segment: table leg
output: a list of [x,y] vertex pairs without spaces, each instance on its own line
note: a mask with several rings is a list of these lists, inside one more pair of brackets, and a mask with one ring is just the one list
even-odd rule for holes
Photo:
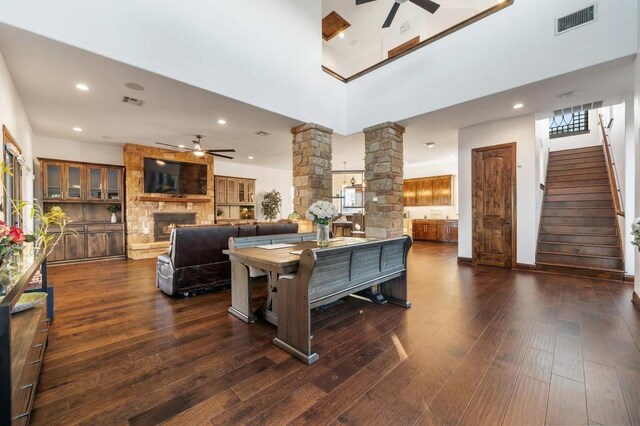
[[278,302],[277,297],[277,289],[275,292],[274,290],[277,286],[279,275],[277,272],[270,271],[266,271],[268,279],[268,291],[267,298],[264,303],[260,310],[260,312],[264,319],[272,324],[277,326],[277,306]]
[[231,305],[228,309],[229,312],[247,323],[251,323],[255,322],[257,318],[252,312],[252,301],[253,303],[252,287],[247,266],[239,262],[231,261],[232,278],[231,281]]

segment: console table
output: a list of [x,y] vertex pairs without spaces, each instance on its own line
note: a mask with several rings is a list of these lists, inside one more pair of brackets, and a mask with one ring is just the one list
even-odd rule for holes
[[[0,425],[17,425],[28,424],[47,341],[49,323],[53,316],[53,288],[48,287],[45,258],[43,253],[36,252],[30,245],[23,252],[8,259],[0,270]],[[34,284],[32,281],[39,271],[41,275],[41,282],[36,289],[48,293],[47,302],[18,313],[11,314],[11,310],[16,304],[23,293],[30,290]]]

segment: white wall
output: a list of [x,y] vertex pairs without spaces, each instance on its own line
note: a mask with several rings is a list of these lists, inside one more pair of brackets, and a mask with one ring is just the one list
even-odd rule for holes
[[34,156],[38,158],[61,159],[61,160],[85,162],[114,165],[124,165],[123,152],[123,147],[119,145],[103,144],[98,144],[68,140],[45,137],[36,135],[34,138]]
[[405,207],[404,210],[408,218],[430,218],[439,213],[442,218],[458,219],[458,162],[456,158],[445,161],[431,162],[415,163],[404,166],[404,179],[446,175],[454,175],[454,181],[453,206]]
[[458,147],[459,169],[459,239],[458,252],[460,257],[472,258],[472,149],[482,147],[513,142],[517,143],[516,152],[517,168],[516,172],[517,186],[517,263],[534,264],[537,238],[536,229],[536,188],[538,184],[536,177],[535,136],[535,120],[533,115],[527,115],[519,117],[459,129],[459,143]]
[[260,204],[265,193],[275,189],[281,193],[282,199],[281,218],[286,218],[293,210],[292,190],[293,180],[291,171],[287,171],[265,167],[237,164],[216,159],[214,162],[214,171],[215,175],[252,178],[256,179],[256,216],[258,220],[264,220],[262,213]]
[[[621,182],[625,213],[624,222],[624,228],[622,231],[624,243],[625,264],[625,268],[628,275],[634,275],[637,268],[634,257],[637,250],[631,243],[632,239],[630,231],[633,220],[638,215],[639,211],[636,207],[637,192],[638,188],[635,178],[638,171],[635,159],[638,148],[636,145],[636,135],[634,119],[635,111],[634,98],[633,93],[629,93],[625,98],[625,103],[622,109],[624,119],[617,123],[614,122],[611,135],[611,142],[615,152],[614,153],[615,160],[618,164],[618,173],[621,178]],[[618,152],[619,148],[618,145],[622,145],[622,153]],[[619,137],[624,143],[616,141]],[[615,120],[620,118],[614,114]],[[618,116],[622,112],[618,109]],[[619,156],[623,157],[619,160]],[[613,132],[614,128],[616,133]]]
[[556,37],[554,30],[554,18],[576,11],[590,4],[583,0],[516,0],[513,5],[478,22],[360,78],[347,85],[347,131],[353,133],[380,122],[397,121],[538,81],[617,58],[635,54],[637,50],[637,1],[619,0],[598,1],[598,21]]
[[[637,55],[635,62],[635,82],[634,105],[634,122],[633,137],[628,138],[633,144],[635,152],[630,158],[635,158],[635,168],[634,172],[635,176],[635,181],[636,195],[639,187],[640,189],[640,55]],[[633,249],[635,260],[635,271],[640,271],[640,247],[634,247]],[[635,197],[635,217],[640,216],[640,196],[636,196]],[[640,280],[636,275],[634,283],[634,286],[636,294],[640,295]],[[626,232],[630,232],[630,228],[628,226]],[[640,12],[637,17],[640,21]],[[639,36],[638,34],[640,46],[640,33]]]
[[345,115],[345,85],[322,71],[321,4],[314,0],[272,0],[268,1],[240,0],[227,1],[173,0],[140,1],[120,0],[67,0],[60,2],[45,0],[0,0],[0,21],[164,76],[306,122],[320,123],[343,134]]
[[[32,144],[33,134],[32,129],[10,75],[3,57],[0,52],[0,125],[5,125],[15,140],[20,146],[25,162],[25,166],[23,169],[23,198],[30,201],[33,197],[33,151]],[[29,230],[33,230],[33,225],[31,221],[26,221],[25,227]]]

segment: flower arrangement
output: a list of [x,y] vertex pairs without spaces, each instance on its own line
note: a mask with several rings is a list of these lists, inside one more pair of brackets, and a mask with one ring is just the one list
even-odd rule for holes
[[306,218],[312,221],[316,224],[328,225],[330,221],[334,218],[338,216],[338,212],[333,203],[326,201],[319,200],[321,201],[317,201],[311,205],[306,213]]
[[7,225],[5,222],[0,220],[0,259],[10,255],[16,251],[23,249],[22,243],[27,242],[36,242],[36,237],[32,234],[25,234],[21,228]]
[[640,251],[640,216],[633,221],[631,228],[632,231],[631,234],[634,238],[631,243],[636,246]]

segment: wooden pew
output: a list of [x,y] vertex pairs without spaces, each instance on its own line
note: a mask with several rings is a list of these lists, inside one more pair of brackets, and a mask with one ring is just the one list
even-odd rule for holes
[[278,298],[277,314],[278,324],[277,337],[273,339],[273,343],[308,364],[315,362],[320,357],[311,350],[310,309],[330,303],[348,295],[375,285],[379,285],[380,291],[389,302],[408,308],[412,305],[407,299],[407,254],[413,242],[409,236],[319,250],[304,250],[301,255],[298,273],[281,275],[277,283]]

